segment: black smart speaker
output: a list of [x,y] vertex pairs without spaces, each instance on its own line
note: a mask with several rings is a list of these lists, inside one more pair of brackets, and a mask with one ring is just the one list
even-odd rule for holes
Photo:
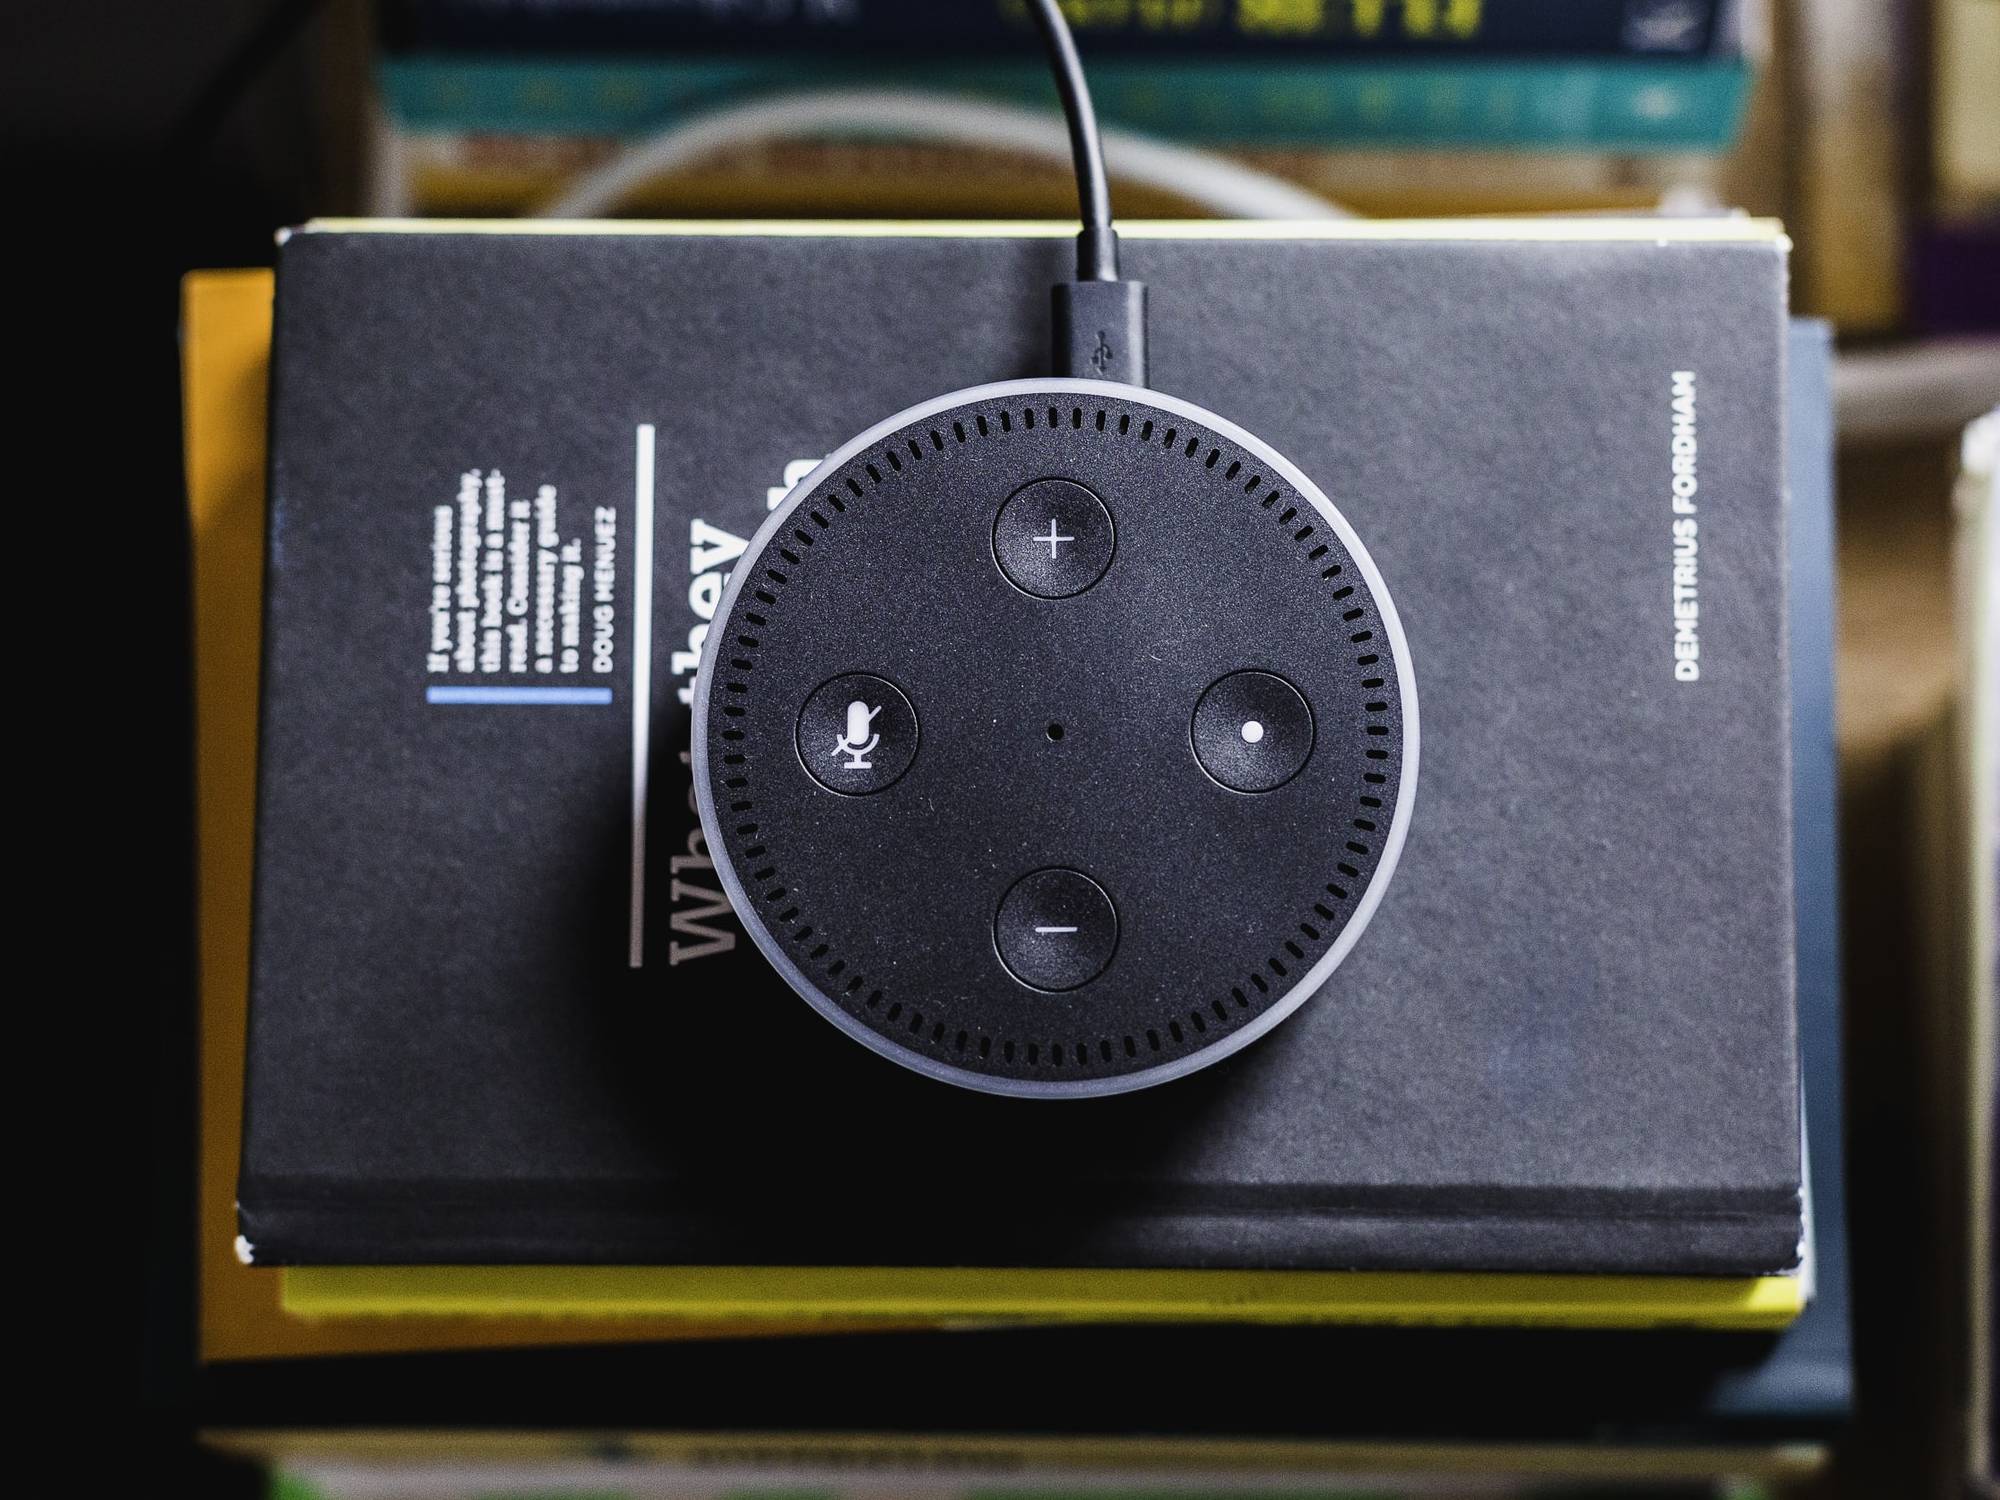
[[694,696],[693,783],[711,853],[732,902],[758,947],[814,1009],[865,1045],[932,1078],[1022,1097],[1099,1095],[1160,1083],[1226,1057],[1271,1028],[1317,992],[1364,930],[1391,877],[1411,813],[1419,742],[1409,652],[1390,596],[1357,534],[1314,483],[1258,437],[1195,405],[1125,383],[1053,377],[956,391],[891,417],[838,450],[783,499],[738,561],[707,638]]

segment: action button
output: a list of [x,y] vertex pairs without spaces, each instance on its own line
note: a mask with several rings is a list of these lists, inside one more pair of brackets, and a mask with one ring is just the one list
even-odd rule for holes
[[1223,786],[1244,793],[1268,792],[1291,780],[1305,765],[1314,745],[1314,720],[1306,701],[1287,680],[1267,672],[1249,670],[1228,674],[1211,685],[1200,697],[1193,715],[1191,735],[1194,752],[1205,773]]
[[1068,598],[1089,589],[1103,576],[1111,563],[1115,544],[1113,520],[1100,499],[1086,487],[1068,480],[1044,479],[1030,483],[1013,493],[1000,508],[992,533],[995,561],[1009,581],[1026,593],[1046,599]]
[[1109,896],[1095,881],[1071,869],[1051,868],[1029,873],[1013,885],[1001,900],[995,920],[995,946],[1004,965],[1017,980],[1038,990],[1058,992],[1076,989],[1098,976],[1110,962],[1118,942],[1118,920]]
[[807,772],[823,787],[836,793],[858,796],[881,792],[907,772],[918,748],[918,720],[909,699],[895,685],[879,677],[856,673],[837,677],[819,687],[807,699],[797,718],[796,751]]

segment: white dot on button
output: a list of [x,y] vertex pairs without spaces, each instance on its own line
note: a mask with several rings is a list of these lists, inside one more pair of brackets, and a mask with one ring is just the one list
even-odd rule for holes
[[1241,737],[1248,744],[1254,745],[1262,741],[1265,735],[1265,729],[1262,723],[1255,719],[1245,720],[1241,728]]

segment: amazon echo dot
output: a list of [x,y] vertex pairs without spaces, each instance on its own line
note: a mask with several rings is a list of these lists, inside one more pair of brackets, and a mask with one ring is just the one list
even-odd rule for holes
[[1222,417],[1151,390],[1100,381],[1055,378],[1001,383],[941,396],[889,418],[845,445],[786,495],[738,561],[710,628],[694,693],[693,780],[708,847],[735,909],[757,946],[812,1008],[864,1046],[935,1079],[975,1089],[1028,1097],[1092,1096],[1148,1087],[1220,1061],[1271,1029],[1321,989],[1364,930],[1391,877],[1411,813],[1418,752],[1417,704],[1406,642],[1387,589],[1354,529],[1316,485],[1268,444]]

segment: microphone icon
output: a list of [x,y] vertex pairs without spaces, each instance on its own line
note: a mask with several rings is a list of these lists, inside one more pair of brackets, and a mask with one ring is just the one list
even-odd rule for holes
[[837,739],[834,754],[848,757],[842,769],[857,771],[872,769],[872,762],[865,758],[880,744],[880,736],[872,731],[872,722],[882,710],[880,705],[871,707],[861,700],[854,700],[847,705],[845,720],[845,733]]

